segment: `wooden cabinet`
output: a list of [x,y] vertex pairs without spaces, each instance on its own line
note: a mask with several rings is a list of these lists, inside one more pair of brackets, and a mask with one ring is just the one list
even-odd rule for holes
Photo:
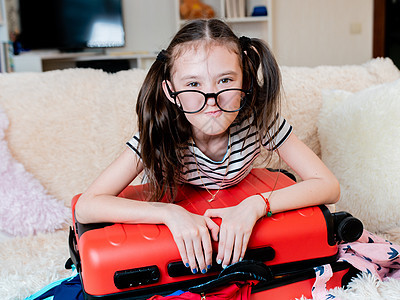
[[40,72],[79,67],[103,68],[101,66],[124,64],[124,69],[129,68],[135,68],[148,69],[154,61],[156,54],[152,53],[148,54],[103,54],[99,52],[61,53],[56,50],[48,50],[44,51],[31,51],[14,57],[14,72]]

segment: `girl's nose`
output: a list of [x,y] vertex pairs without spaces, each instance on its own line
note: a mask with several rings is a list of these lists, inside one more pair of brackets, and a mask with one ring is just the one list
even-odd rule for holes
[[217,101],[216,98],[218,97],[214,94],[207,94],[207,100],[206,102],[208,106],[215,106]]

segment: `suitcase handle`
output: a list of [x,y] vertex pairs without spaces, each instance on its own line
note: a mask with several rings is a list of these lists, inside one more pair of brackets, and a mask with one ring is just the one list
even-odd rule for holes
[[[244,257],[244,260],[256,261],[261,263],[273,260],[275,257],[275,251],[272,247],[268,246],[266,247],[256,248],[247,250]],[[168,275],[172,277],[178,277],[190,275],[193,275],[189,268],[185,267],[182,261],[178,261],[176,262],[172,262],[168,264],[167,269]],[[207,271],[210,272],[220,272],[222,269],[221,265],[214,265]],[[214,262],[216,259],[216,255],[214,255],[213,258]]]
[[220,273],[216,279],[213,279],[205,283],[189,288],[189,292],[200,294],[209,292],[215,289],[223,286],[227,286],[228,284],[240,281],[255,280],[261,282],[268,282],[273,279],[273,275],[269,267],[262,263],[262,262],[250,260],[244,260],[231,265],[226,268]]
[[81,272],[81,263],[79,254],[77,250],[77,245],[76,238],[74,230],[70,227],[69,236],[69,247],[70,259],[67,260],[68,265],[71,265],[71,260],[73,265],[74,264],[76,268],[79,273]]

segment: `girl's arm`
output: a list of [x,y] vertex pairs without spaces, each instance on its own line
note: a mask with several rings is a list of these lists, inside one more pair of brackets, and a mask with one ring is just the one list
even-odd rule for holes
[[264,193],[263,195],[269,199],[272,213],[275,213],[298,208],[323,204],[332,204],[338,202],[340,195],[340,188],[339,183],[334,175],[325,165],[313,151],[302,142],[292,133],[290,137],[285,142],[277,151],[280,156],[294,172],[298,174],[303,181],[283,189],[277,190],[272,193]]
[[[140,214],[142,210],[132,210],[131,208],[141,204],[132,202],[122,198],[116,197],[120,192],[130,184],[143,169],[143,167],[137,155],[131,149],[126,148],[123,153],[104,170],[81,196],[77,202],[75,211],[77,220],[82,223],[115,222],[127,222],[130,220],[139,220],[143,218]],[[152,216],[155,220],[160,218],[157,213]]]
[[151,224],[165,224],[170,230],[173,236],[184,264],[191,268],[193,272],[201,271],[206,273],[207,267],[212,266],[212,248],[209,230],[216,241],[219,228],[210,218],[189,213],[188,211],[177,205],[168,203],[137,201],[116,196],[143,170],[143,166],[138,157],[131,149],[127,148],[89,187],[82,195],[76,205],[75,211],[77,220],[82,223],[93,223],[104,222],[127,223],[134,224],[138,223]]
[[[278,153],[283,160],[301,177],[302,181],[291,186],[273,192],[269,192],[262,194],[269,200],[271,212],[275,213],[314,205],[335,203],[339,200],[340,190],[338,181],[335,177],[314,152],[310,149],[292,133],[282,146],[279,148]],[[258,194],[247,198],[237,206],[225,209],[218,209],[208,210],[204,215],[210,217],[220,217],[223,221],[220,228],[220,239],[217,260],[221,262],[224,267],[243,258],[253,228],[257,220],[266,214],[266,207],[264,201]]]

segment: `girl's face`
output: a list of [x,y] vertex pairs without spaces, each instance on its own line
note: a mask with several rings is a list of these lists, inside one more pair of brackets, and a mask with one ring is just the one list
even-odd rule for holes
[[[216,93],[224,89],[237,88],[242,88],[242,70],[239,60],[239,55],[226,46],[213,44],[212,46],[200,44],[196,47],[187,46],[175,60],[172,72],[172,82],[167,82],[172,91],[194,90],[201,91],[205,93]],[[206,101],[204,108],[199,112],[190,114],[185,112],[186,119],[191,123],[194,135],[197,136],[200,134],[208,136],[215,136],[225,133],[238,114],[238,112],[227,112],[223,111],[217,106],[216,101],[213,97],[209,97]],[[185,100],[184,109],[200,108],[204,102],[205,97],[201,97],[201,94],[195,93],[190,97],[190,94],[185,93],[178,96],[177,100],[181,99]],[[231,98],[229,108],[240,107],[240,95]],[[166,94],[170,101],[175,102],[169,95],[164,81],[163,87]],[[224,98],[221,95],[218,99],[220,105],[226,105],[222,103]],[[190,98],[183,98],[185,95],[189,95]]]

